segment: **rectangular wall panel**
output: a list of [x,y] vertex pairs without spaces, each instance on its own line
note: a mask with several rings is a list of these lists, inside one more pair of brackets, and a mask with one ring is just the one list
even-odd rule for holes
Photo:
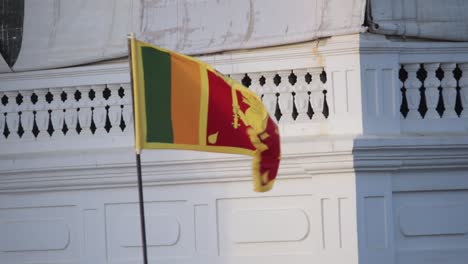
[[[192,234],[193,218],[193,214],[185,201],[167,201],[155,202],[145,201],[145,213],[148,254],[151,258],[160,258],[189,256],[193,254],[194,243]],[[138,260],[142,258],[142,247],[139,211],[138,203],[117,203],[105,205],[106,219],[106,239],[108,255],[108,260],[112,263],[118,263],[122,261],[130,263]]]
[[19,263],[67,263],[77,261],[80,259],[80,220],[77,208],[73,206],[34,206],[26,208],[0,208],[0,263],[10,264]]
[[386,204],[384,196],[377,196],[375,197],[365,197],[364,202],[365,218],[366,242],[367,248],[374,249],[382,249],[387,247],[388,243],[386,213]]
[[311,223],[320,221],[320,213],[311,213],[311,205],[312,199],[308,196],[289,196],[286,197],[244,198],[224,199],[218,200],[217,206],[218,210],[218,218],[219,224],[218,228],[219,252],[220,256],[237,256],[260,255],[266,256],[271,254],[280,255],[311,254],[313,249],[316,248],[320,240],[319,234],[311,233]]
[[468,190],[458,190],[456,191],[426,191],[398,192],[394,194],[393,208],[395,217],[395,239],[397,250],[396,255],[399,263],[427,263],[428,260],[437,260],[437,263],[465,263],[468,258]]

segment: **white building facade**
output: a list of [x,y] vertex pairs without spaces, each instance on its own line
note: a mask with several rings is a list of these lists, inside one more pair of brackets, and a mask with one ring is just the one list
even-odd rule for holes
[[[427,14],[438,15],[437,3],[424,4],[420,1],[354,1],[349,12],[339,7],[344,1],[330,1],[327,8],[324,1],[297,1],[303,6],[311,5],[316,14],[347,14],[357,19],[344,31],[325,37],[314,26],[336,30],[331,18],[309,24],[312,33],[308,39],[281,38],[283,34],[272,30],[274,42],[256,46],[266,35],[254,26],[250,37],[258,36],[259,41],[241,50],[248,41],[239,41],[235,49],[209,54],[217,48],[215,41],[199,58],[244,84],[261,96],[270,114],[276,117],[282,137],[282,160],[277,181],[272,191],[265,193],[254,193],[250,172],[250,157],[187,151],[144,151],[142,155],[149,263],[386,263],[466,263],[468,259],[468,43],[434,31],[426,34]],[[52,50],[47,56],[38,51],[18,56],[16,73],[0,73],[0,264],[38,263],[141,263],[142,259],[133,132],[132,103],[128,64],[126,59],[60,69],[65,60],[27,61],[32,56],[48,58],[60,57],[62,51]],[[146,1],[143,9],[128,9],[154,14],[169,10],[171,2],[182,8],[185,1]],[[266,1],[239,1],[239,9],[257,10],[249,4],[267,7]],[[257,14],[272,20],[281,4],[271,4],[269,11]],[[463,18],[455,17],[450,26],[463,34]],[[449,1],[447,15],[466,6],[455,1]],[[369,29],[360,25],[370,13],[374,16]],[[192,17],[188,25],[205,25],[203,20]],[[406,38],[390,37],[381,33],[397,35],[406,28]],[[216,10],[214,0],[199,4]],[[412,37],[433,37],[436,33],[440,36],[438,41]],[[301,21],[290,18],[285,24],[299,25]]]

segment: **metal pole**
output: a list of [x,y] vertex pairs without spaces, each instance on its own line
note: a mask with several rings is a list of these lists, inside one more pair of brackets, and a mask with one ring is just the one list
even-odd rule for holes
[[[140,149],[136,149],[136,155],[137,175],[138,181],[139,203],[140,216],[141,232],[142,242],[143,260],[143,264],[148,264],[147,250],[146,231],[145,218],[144,205],[143,186],[141,166]],[[128,34],[128,48],[130,75],[131,90],[135,89],[133,86],[133,75],[131,42],[134,37],[134,33]],[[135,109],[133,106],[133,112],[135,118]],[[133,105],[134,107],[134,98],[133,100]]]
[[146,232],[145,219],[144,204],[143,189],[143,185],[141,167],[141,163],[140,154],[138,151],[136,154],[137,169],[138,179],[139,202],[140,216],[141,232],[142,240],[143,258],[143,262],[144,264],[148,264],[147,249]]

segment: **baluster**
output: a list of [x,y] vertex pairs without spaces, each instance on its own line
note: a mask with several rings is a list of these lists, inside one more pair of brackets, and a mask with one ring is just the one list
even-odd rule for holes
[[22,136],[23,139],[34,139],[33,128],[34,123],[34,119],[33,104],[31,98],[33,91],[31,90],[27,90],[25,91],[21,91],[21,93],[23,97],[23,102],[20,106],[20,111],[22,112],[21,117],[21,122],[23,129],[24,133]]
[[93,101],[92,102],[93,108],[94,106],[93,114],[93,118],[96,128],[95,134],[106,134],[105,126],[107,114],[107,110],[105,109],[106,103],[106,101],[103,95],[103,93],[106,87],[105,85],[94,85],[90,88],[95,91],[95,97]]
[[91,126],[92,118],[91,101],[89,95],[91,88],[90,86],[79,86],[76,88],[80,91],[81,95],[81,99],[77,102],[79,108],[78,115],[78,119],[82,130],[80,131],[80,135],[91,135],[92,133],[90,128]]
[[294,121],[292,116],[294,104],[294,98],[292,93],[294,89],[289,81],[289,76],[291,73],[291,71],[279,71],[276,73],[280,76],[281,80],[277,88],[280,94],[278,99],[278,101],[282,115],[281,120],[282,124],[291,123]]
[[313,110],[314,114],[312,117],[313,120],[324,120],[325,118],[324,113],[323,115],[324,103],[324,86],[321,80],[320,81],[320,76],[323,70],[320,68],[313,68],[309,70],[309,74],[312,76],[310,85],[309,85],[311,93],[310,94],[310,98],[311,106]]
[[7,91],[9,92],[5,92],[5,94],[8,98],[8,103],[6,107],[7,116],[6,117],[6,122],[10,133],[8,137],[9,140],[15,140],[19,139],[18,131],[19,125],[19,107],[16,101],[16,96],[17,98],[18,92],[16,91]]
[[418,64],[405,64],[404,67],[408,74],[408,78],[406,79],[404,83],[406,89],[406,94],[408,105],[409,113],[408,111],[407,119],[413,118],[414,119],[421,119],[422,117],[418,110],[421,98],[420,94],[420,90],[422,83],[417,77],[417,72],[421,66]]
[[49,91],[45,89],[37,89],[39,90],[34,90],[34,92],[37,96],[37,101],[33,108],[35,112],[36,110],[35,119],[36,125],[38,129],[39,134],[38,132],[37,138],[45,138],[49,136],[50,136],[47,131],[48,126],[49,122],[49,115],[47,107],[46,95]]
[[276,85],[274,84],[274,80],[273,80],[276,74],[273,72],[267,72],[263,74],[263,75],[265,79],[265,83],[262,87],[261,85],[260,93],[264,95],[262,100],[271,118],[276,121],[275,114],[277,102],[276,89]]
[[19,138],[19,136],[17,132],[18,131],[19,117],[18,113],[14,112],[9,112],[6,117],[6,125],[8,126],[9,132],[8,139],[11,140],[18,140]]
[[120,125],[120,121],[122,109],[121,107],[120,98],[118,94],[118,90],[120,89],[120,85],[118,84],[111,84],[107,85],[107,87],[110,91],[110,96],[107,101],[107,105],[109,105],[108,111],[108,115],[111,126],[110,133],[116,133],[121,132],[121,130],[119,126]]
[[454,76],[453,72],[456,66],[456,63],[441,63],[441,67],[444,72],[444,77],[441,83],[444,102],[445,110],[443,114],[443,118],[449,118],[458,117],[455,110],[456,98],[457,93],[456,90],[457,82]]
[[427,76],[424,82],[424,85],[426,89],[425,93],[426,97],[426,102],[428,110],[426,113],[425,118],[440,118],[440,116],[436,109],[439,99],[439,91],[438,89],[441,84],[439,80],[436,76],[436,72],[440,65],[440,63],[425,63],[424,67],[427,73]]
[[124,106],[122,110],[123,119],[125,123],[126,127],[125,126],[125,131],[133,131],[133,111],[131,102],[132,100],[132,96],[133,96],[131,92],[130,84],[126,83],[121,85],[121,86],[124,90],[124,96],[121,101],[123,106]]
[[466,118],[468,117],[468,63],[462,63],[464,64],[459,64],[459,67],[462,72],[462,75],[460,81],[459,79],[460,91],[460,95],[462,103],[463,110],[461,114],[461,117]]
[[60,137],[64,135],[62,129],[64,124],[65,114],[63,110],[64,108],[64,104],[62,100],[61,99],[61,95],[63,91],[62,89],[58,88],[53,88],[55,89],[50,89],[51,94],[53,95],[53,99],[49,106],[50,106],[51,112],[51,120],[54,131],[52,135],[54,137]]
[[6,106],[5,107],[5,112],[6,114],[5,119],[7,128],[9,133],[7,137],[10,140],[19,138],[17,134],[19,118],[18,113],[18,106],[15,99],[17,95],[17,92],[16,92],[8,91],[10,92],[5,92],[5,95],[7,99],[8,97],[8,102]]
[[65,110],[64,115],[65,123],[67,127],[66,136],[75,136],[78,134],[76,129],[77,127],[78,116],[78,112],[76,108],[78,104],[78,103],[75,97],[75,94],[77,90],[75,87],[66,87],[62,89],[67,95],[66,100],[63,102],[63,106]]
[[251,79],[251,84],[249,88],[251,90],[260,97],[261,97],[260,91],[261,89],[260,79],[262,75],[259,73],[250,73],[249,75]]
[[297,77],[297,81],[293,87],[295,94],[295,104],[298,114],[295,121],[298,122],[308,121],[310,120],[307,114],[309,102],[309,96],[308,92],[309,90],[309,86],[305,78],[307,74],[307,69],[299,69],[293,71]]

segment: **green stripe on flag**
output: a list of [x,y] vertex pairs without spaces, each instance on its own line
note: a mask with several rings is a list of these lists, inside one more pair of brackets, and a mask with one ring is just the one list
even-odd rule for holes
[[152,142],[173,143],[173,131],[171,119],[171,58],[169,53],[164,52],[148,47],[142,47],[141,52],[144,72],[145,96],[147,135],[147,142]]

